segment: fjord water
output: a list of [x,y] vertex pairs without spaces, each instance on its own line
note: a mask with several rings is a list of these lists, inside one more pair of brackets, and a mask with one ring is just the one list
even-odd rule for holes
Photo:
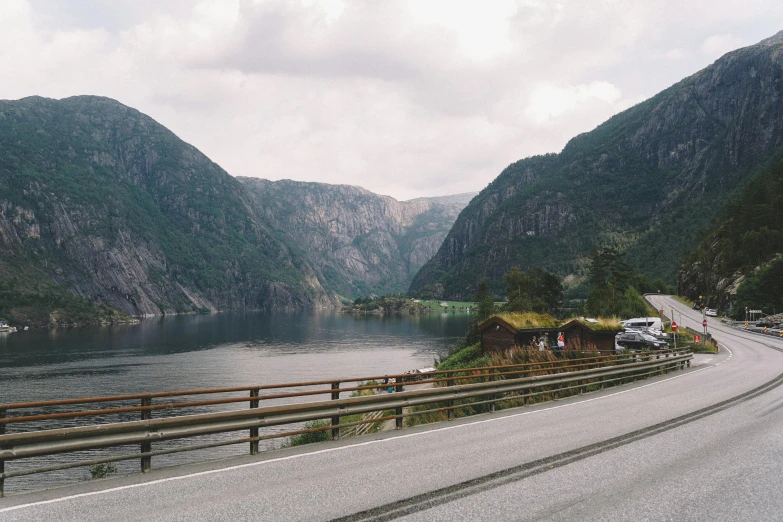
[[[33,330],[0,336],[0,403],[23,402],[161,391],[244,386],[397,373],[428,366],[464,334],[470,317],[463,314],[434,314],[413,316],[348,316],[330,310],[284,314],[267,314],[253,312],[174,316],[144,319],[137,325],[49,330]],[[10,479],[6,490],[40,488],[85,477],[84,468]],[[243,445],[218,448],[200,457],[185,453],[153,458],[153,467],[221,456],[245,454],[247,449]],[[42,429],[94,423],[81,419],[47,424]],[[17,469],[45,465],[39,462],[9,462],[5,468]],[[138,471],[138,461],[117,463],[120,472]],[[76,455],[63,455],[46,459],[46,465],[74,460]],[[231,433],[186,442],[200,443],[231,438]],[[181,441],[157,444],[155,450],[186,443]],[[97,458],[108,450],[101,453],[84,452],[80,458]],[[111,450],[112,454],[137,452],[138,448]],[[19,431],[15,425],[9,425],[9,431]]]

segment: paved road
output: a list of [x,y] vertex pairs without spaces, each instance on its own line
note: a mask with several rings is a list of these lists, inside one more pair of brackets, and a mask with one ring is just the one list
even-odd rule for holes
[[[267,453],[263,457],[157,471],[145,476],[122,477],[0,499],[0,521],[61,520],[379,520],[384,519],[429,520],[782,520],[783,496],[777,493],[783,454],[783,370],[783,342],[718,326],[713,318],[710,329],[722,343],[721,354],[699,356],[689,370],[619,388],[553,403],[392,433],[382,433],[351,441]],[[701,315],[667,298],[655,297],[656,305],[669,311],[674,306],[685,325],[700,329]]]

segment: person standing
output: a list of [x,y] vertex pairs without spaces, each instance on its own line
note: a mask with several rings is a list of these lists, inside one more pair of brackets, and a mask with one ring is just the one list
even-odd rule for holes
[[562,350],[565,346],[564,336],[563,332],[559,332],[558,334],[557,343],[558,349]]
[[538,347],[539,351],[545,351],[546,349],[546,344],[543,336],[540,337],[540,338]]

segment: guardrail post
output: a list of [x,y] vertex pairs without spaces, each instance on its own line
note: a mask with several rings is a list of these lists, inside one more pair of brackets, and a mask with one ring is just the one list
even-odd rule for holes
[[[141,473],[148,473],[151,469],[151,456],[141,456]],[[152,412],[151,409],[143,409],[141,412],[141,420],[150,420],[152,416]],[[151,442],[142,442],[140,446],[141,448],[141,453],[147,453],[151,452]],[[146,397],[141,399],[141,406],[144,408],[149,408],[152,403],[152,397]]]
[[[259,452],[259,429],[256,425],[256,427],[250,428],[250,437],[255,439],[250,441],[250,455],[257,455]],[[250,390],[250,397],[255,398],[259,397],[259,388],[255,388]],[[250,409],[259,408],[259,400],[250,400]]]
[[[331,417],[331,421],[332,426],[331,435],[333,440],[338,440],[340,437],[340,416],[339,415]],[[332,392],[331,397],[332,400],[339,400],[340,396],[339,388],[340,382],[338,381],[331,384],[331,388]]]
[[[396,419],[395,417],[395,429],[400,430],[403,428],[403,407],[397,407],[395,410]],[[400,392],[404,389],[402,384],[398,384],[395,388],[395,392]]]
[[[449,420],[453,420],[453,408],[454,404],[453,400],[448,400],[447,403],[448,410],[447,411],[447,419]],[[451,379],[447,380],[447,387],[450,387],[454,386],[454,379]]]
[[[496,411],[496,406],[497,394],[492,393],[490,397],[490,412],[493,413]],[[497,369],[493,368],[490,371],[490,376],[489,380],[492,382],[495,382],[495,376],[496,370]]]
[[[5,479],[1,476],[5,473],[5,461],[0,458],[0,498],[4,498],[4,483]],[[6,408],[0,408],[0,422],[6,418]],[[6,425],[4,422],[0,424],[0,435],[5,434],[6,429]]]

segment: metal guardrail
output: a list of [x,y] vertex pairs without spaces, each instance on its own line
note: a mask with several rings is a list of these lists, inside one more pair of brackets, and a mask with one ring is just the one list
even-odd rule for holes
[[[487,404],[492,412],[496,403],[567,392],[580,393],[591,385],[601,387],[689,366],[693,355],[688,352],[663,351],[597,357],[584,359],[430,372],[415,382],[437,384],[431,388],[402,391],[409,374],[398,374],[399,380],[391,385],[398,392],[340,398],[340,392],[385,388],[390,384],[356,386],[340,389],[340,383],[378,380],[388,376],[379,376],[347,381],[320,381],[263,386],[90,398],[0,405],[0,497],[5,479],[38,473],[139,458],[142,472],[150,471],[153,456],[242,443],[250,443],[250,454],[256,454],[261,440],[310,432],[330,430],[333,438],[338,438],[341,428],[394,419],[396,428],[402,429],[404,417],[444,411],[452,418],[454,410]],[[129,445],[138,444],[141,452],[8,472],[4,462],[92,449]],[[12,423],[141,411],[141,420],[13,433],[5,433],[5,426]],[[141,406],[7,417],[8,410],[115,401],[119,400],[141,400]],[[154,442],[249,429],[249,436],[220,442],[157,450],[151,449]],[[152,411],[196,405],[226,404],[239,401],[250,403],[248,409],[159,418],[151,418]],[[249,397],[153,405],[152,398],[227,392],[250,391]],[[331,400],[260,407],[259,402],[264,399],[315,395],[331,392]],[[330,420],[332,424],[322,427],[261,435],[259,428],[296,424],[319,420]],[[327,383],[330,389],[259,396],[261,390],[293,387]],[[339,423],[344,416],[392,411],[393,415],[375,416],[350,423]],[[403,409],[431,405],[431,409],[407,412]]]

